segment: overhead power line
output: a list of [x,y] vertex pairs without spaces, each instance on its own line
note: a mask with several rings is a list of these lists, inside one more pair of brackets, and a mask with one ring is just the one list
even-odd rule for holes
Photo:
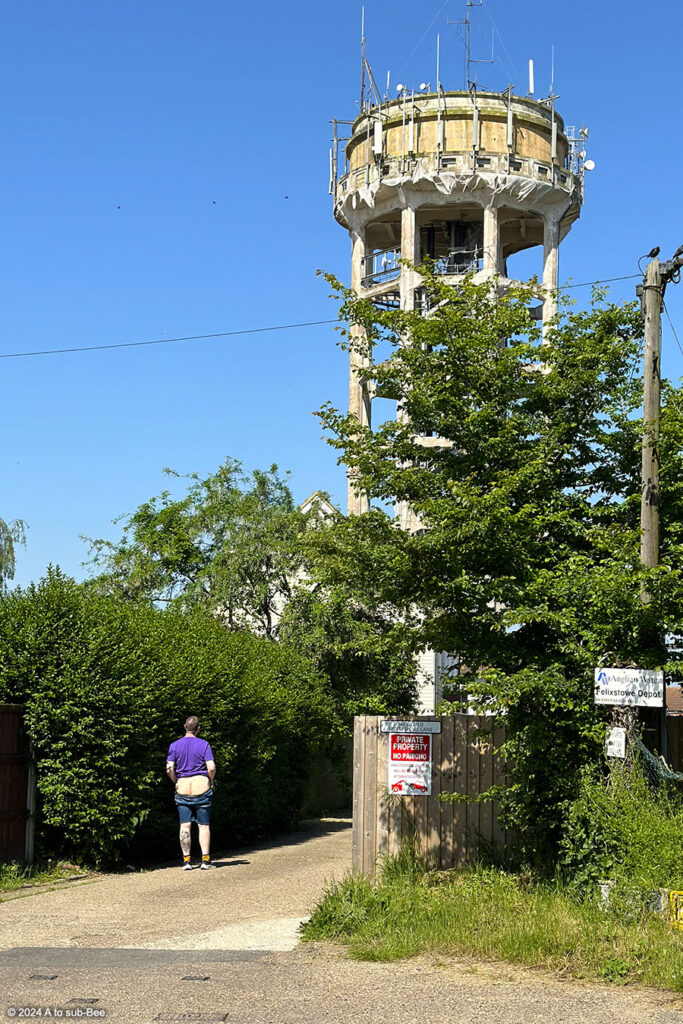
[[668,321],[674,337],[680,352],[683,356],[683,348],[680,341],[675,327],[670,316],[666,303],[662,299],[662,304]]
[[560,286],[560,290],[564,290],[574,288],[591,286],[625,280],[628,280],[641,277],[641,274],[632,274],[617,277],[578,283]]
[[[322,320],[228,331],[205,334],[154,339],[142,341],[98,344],[94,345],[0,353],[0,359],[13,359],[54,355],[141,347],[242,336],[254,334],[282,331],[315,326],[331,325],[339,322],[337,318]],[[591,286],[625,280],[641,276],[636,274],[560,286],[561,290],[574,288]]]
[[173,343],[204,340],[285,330],[338,323],[337,319],[324,320],[283,325],[279,325],[198,335],[156,339],[136,342],[127,342],[53,349],[4,353],[0,353],[0,358],[16,358],[117,349],[169,344]]

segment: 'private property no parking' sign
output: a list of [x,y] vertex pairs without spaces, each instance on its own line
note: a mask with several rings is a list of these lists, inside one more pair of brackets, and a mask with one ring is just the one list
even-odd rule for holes
[[390,733],[389,772],[388,784],[391,792],[407,795],[431,795],[432,743],[432,735],[418,734]]

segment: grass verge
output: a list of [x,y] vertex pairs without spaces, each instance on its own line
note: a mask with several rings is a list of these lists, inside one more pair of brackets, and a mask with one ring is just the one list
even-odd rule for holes
[[302,931],[303,940],[336,940],[348,945],[351,957],[366,960],[392,960],[430,951],[454,955],[470,955],[485,960],[504,961],[543,969],[578,978],[590,978],[622,984],[633,982],[683,992],[683,933],[653,915],[630,919],[627,914],[609,914],[594,902],[580,902],[558,887],[529,884],[528,880],[493,869],[475,868],[454,872],[402,872],[389,862],[380,881],[374,885],[361,876],[352,876],[330,888]]
[[84,877],[87,873],[84,869],[65,861],[61,861],[54,864],[27,866],[17,862],[5,863],[0,864],[0,893],[13,892],[20,889],[65,881],[77,877]]

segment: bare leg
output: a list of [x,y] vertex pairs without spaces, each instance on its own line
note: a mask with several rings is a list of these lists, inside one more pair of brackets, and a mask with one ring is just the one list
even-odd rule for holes
[[189,859],[191,848],[191,838],[190,823],[182,823],[180,826],[180,830],[179,834],[181,850],[185,860]]
[[198,826],[200,847],[203,856],[208,857],[210,853],[210,825],[203,825],[199,824]]

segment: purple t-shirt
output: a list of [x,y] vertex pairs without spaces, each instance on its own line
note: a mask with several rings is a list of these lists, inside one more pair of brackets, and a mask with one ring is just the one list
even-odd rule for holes
[[208,776],[206,765],[207,761],[213,760],[213,755],[209,743],[196,736],[186,736],[173,742],[170,746],[166,762],[173,762],[175,766],[175,773],[177,778],[201,775]]

